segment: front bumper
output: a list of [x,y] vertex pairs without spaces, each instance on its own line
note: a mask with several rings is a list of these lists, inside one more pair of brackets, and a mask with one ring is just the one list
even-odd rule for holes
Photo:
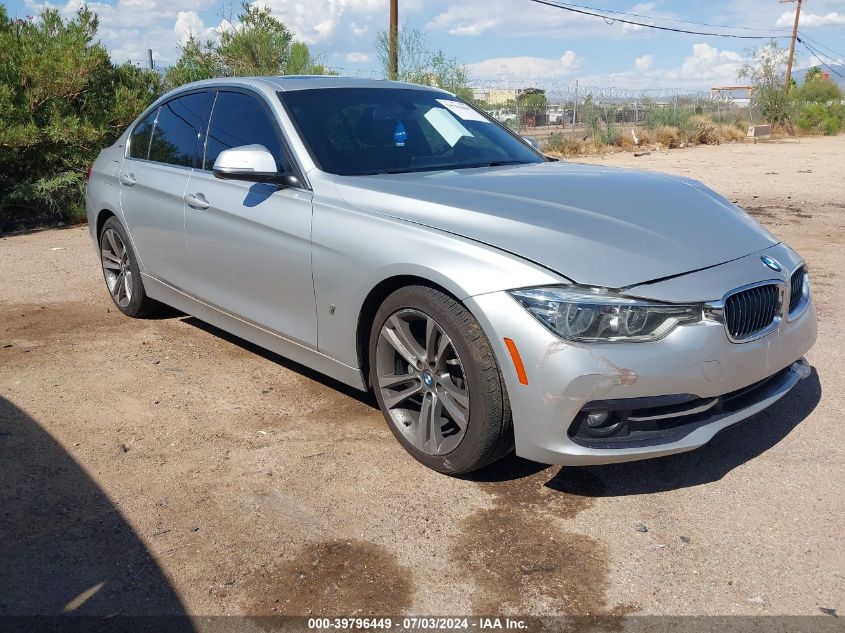
[[[811,300],[803,315],[792,321],[783,321],[775,331],[762,338],[741,344],[729,342],[723,323],[709,320],[677,328],[663,340],[646,343],[582,344],[564,340],[551,333],[504,291],[470,298],[466,302],[489,336],[505,379],[513,415],[516,451],[522,457],[549,464],[579,465],[613,463],[656,457],[696,449],[709,441],[718,432],[770,406],[788,392],[810,370],[802,358],[815,342],[817,329],[816,311]],[[692,416],[672,432],[610,444],[570,437],[572,427],[584,407],[596,401],[648,398],[686,393],[704,401],[742,392],[743,397],[731,399],[731,406],[720,406]],[[516,342],[529,382],[521,385],[503,338],[509,338]]]

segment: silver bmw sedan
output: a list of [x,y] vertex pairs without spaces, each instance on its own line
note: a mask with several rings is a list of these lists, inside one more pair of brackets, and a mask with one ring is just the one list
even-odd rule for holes
[[721,430],[775,403],[811,371],[803,357],[816,339],[816,315],[802,258],[719,194],[692,179],[554,161],[455,95],[433,88],[386,81],[327,77],[269,77],[212,80],[183,86],[154,102],[93,164],[87,186],[87,214],[109,293],[123,314],[140,318],[164,303],[361,390],[372,389],[392,433],[413,457],[435,470],[455,474],[476,470],[515,450],[518,455],[547,464],[601,464],[660,456],[699,448]]

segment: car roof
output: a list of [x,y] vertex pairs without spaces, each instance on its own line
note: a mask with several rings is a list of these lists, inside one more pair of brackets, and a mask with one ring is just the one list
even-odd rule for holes
[[218,85],[243,85],[266,89],[270,83],[274,89],[284,91],[293,91],[311,89],[336,88],[393,88],[416,89],[446,92],[435,87],[383,79],[352,77],[315,75],[290,75],[286,76],[240,77],[228,77],[198,81],[179,88],[187,88],[210,87]]

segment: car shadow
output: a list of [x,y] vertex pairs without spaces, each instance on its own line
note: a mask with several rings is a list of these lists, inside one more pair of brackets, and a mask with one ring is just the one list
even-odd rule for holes
[[[0,397],[0,572],[0,622],[23,619],[22,628],[35,630],[39,626],[31,616],[69,616],[71,620],[90,623],[106,617],[118,620],[123,616],[158,616],[167,618],[168,631],[190,632],[194,630],[177,593],[143,542],[104,491],[99,488],[82,466],[31,417],[6,399]],[[75,616],[95,616],[78,620]]]
[[377,401],[371,391],[363,392],[357,389],[273,352],[254,344],[228,332],[191,316],[185,316],[182,322],[197,328],[251,353],[255,354],[288,370],[292,371],[356,400],[373,408],[378,409]]
[[[767,451],[783,439],[814,410],[821,398],[821,385],[815,367],[810,376],[797,384],[791,392],[771,407],[719,433],[706,445],[693,451],[654,459],[598,466],[563,467],[545,484],[550,489],[574,495],[597,497],[624,496],[659,492],[695,486],[719,480],[732,470]],[[362,392],[193,317],[184,316],[184,322],[357,400],[377,410],[378,404],[372,392]],[[458,476],[462,479],[479,483],[491,483],[513,481],[532,476],[551,467],[512,455],[478,471]]]
[[[815,409],[821,398],[821,386],[815,367],[808,378],[799,382],[787,395],[768,409],[717,434],[709,443],[694,451],[653,459],[616,464],[559,468],[545,486],[556,491],[573,495],[592,497],[612,497],[654,493],[696,486],[720,480],[730,471],[762,454],[780,442]],[[479,471],[462,477],[478,483],[512,481],[528,477],[549,468],[550,473],[555,470],[551,467],[512,455]]]
[[613,497],[653,493],[691,487],[718,481],[735,468],[761,455],[781,441],[814,410],[820,400],[822,391],[817,372],[814,367],[811,375],[797,384],[787,395],[767,409],[746,420],[725,429],[704,446],[693,451],[654,459],[600,466],[564,467],[546,484],[549,488],[570,494],[597,497]]

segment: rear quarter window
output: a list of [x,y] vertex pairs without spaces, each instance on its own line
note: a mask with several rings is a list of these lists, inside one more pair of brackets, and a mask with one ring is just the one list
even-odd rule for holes
[[129,151],[129,157],[143,159],[147,159],[150,145],[151,138],[155,123],[156,116],[159,112],[157,107],[143,120],[137,125],[130,136]]

